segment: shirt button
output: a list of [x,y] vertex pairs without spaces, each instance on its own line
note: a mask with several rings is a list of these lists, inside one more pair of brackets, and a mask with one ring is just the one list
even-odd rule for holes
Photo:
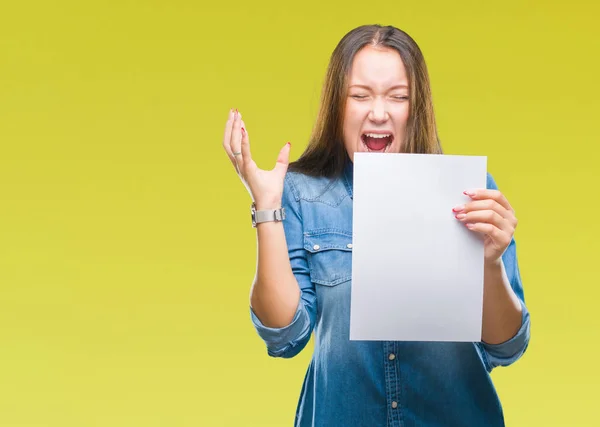
[[347,244],[347,248],[351,249],[353,246],[351,243],[349,244]]
[[314,251],[315,250],[319,250],[320,248],[321,247],[317,244],[313,246]]
[[396,409],[398,405],[396,401],[393,401],[391,405],[393,409]]
[[396,356],[395,355],[394,353],[390,353],[388,357],[388,358],[390,361],[394,360]]

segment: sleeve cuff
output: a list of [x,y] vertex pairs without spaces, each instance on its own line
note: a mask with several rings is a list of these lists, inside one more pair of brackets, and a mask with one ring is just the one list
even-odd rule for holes
[[294,317],[289,325],[281,328],[273,328],[263,325],[250,306],[250,313],[252,322],[258,334],[266,344],[269,355],[276,357],[280,357],[291,348],[299,345],[302,340],[310,332],[310,320],[307,312],[301,300],[300,300]]

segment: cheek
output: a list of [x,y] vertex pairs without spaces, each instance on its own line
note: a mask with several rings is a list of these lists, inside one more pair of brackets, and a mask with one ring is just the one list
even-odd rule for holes
[[395,112],[394,116],[395,120],[394,120],[398,128],[405,129],[408,121],[409,115],[409,111],[408,106],[396,112]]
[[346,138],[350,137],[360,129],[363,121],[364,121],[364,115],[360,108],[352,106],[347,106],[344,117],[344,123],[343,127]]
[[351,104],[347,106],[345,114],[345,118],[347,123],[356,125],[357,121],[359,123],[361,122],[364,115],[363,111],[360,107],[353,104]]

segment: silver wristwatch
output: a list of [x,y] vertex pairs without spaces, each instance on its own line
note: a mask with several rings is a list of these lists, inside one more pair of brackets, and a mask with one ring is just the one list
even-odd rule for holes
[[257,224],[265,222],[270,222],[274,221],[277,222],[285,220],[285,208],[262,210],[257,211],[255,203],[253,203],[251,208],[252,225],[255,229]]

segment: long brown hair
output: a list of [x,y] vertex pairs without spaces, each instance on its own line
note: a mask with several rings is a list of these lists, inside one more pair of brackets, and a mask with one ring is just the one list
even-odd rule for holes
[[342,38],[332,53],[322,91],[320,107],[314,128],[307,148],[297,161],[290,164],[289,170],[316,176],[336,177],[341,174],[349,158],[343,142],[343,122],[347,93],[348,78],[354,57],[362,48],[368,45],[385,47],[394,49],[399,53],[407,72],[409,87],[409,115],[407,125],[406,138],[402,145],[404,153],[440,154],[442,151],[436,128],[429,78],[423,54],[414,40],[405,32],[392,26],[368,25],[354,28]]

